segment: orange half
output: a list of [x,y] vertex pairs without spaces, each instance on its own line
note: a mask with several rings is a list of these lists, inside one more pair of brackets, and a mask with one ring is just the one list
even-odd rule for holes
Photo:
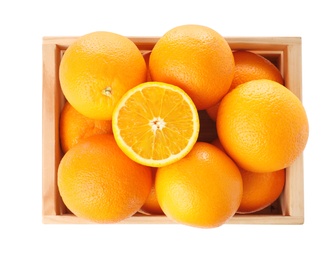
[[158,167],[164,166],[172,163],[184,157],[192,148],[197,140],[199,132],[199,119],[198,112],[191,98],[180,88],[173,85],[160,82],[145,82],[133,88],[125,93],[116,105],[113,113],[112,122],[113,131],[115,139],[122,151],[133,160],[141,164],[149,166]]

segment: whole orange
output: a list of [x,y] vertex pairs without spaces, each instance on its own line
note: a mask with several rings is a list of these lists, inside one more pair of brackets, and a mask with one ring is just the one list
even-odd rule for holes
[[158,201],[157,198],[155,186],[155,180],[157,169],[158,168],[152,168],[153,178],[153,184],[150,192],[144,204],[141,208],[139,212],[151,215],[164,215],[164,213],[160,206]]
[[111,120],[97,120],[86,117],[77,111],[66,101],[61,112],[59,122],[59,136],[62,149],[64,153],[65,153],[82,139],[98,134],[112,134],[112,124]]
[[169,83],[177,86],[183,89],[192,99],[198,110],[203,110],[217,103],[228,91],[234,75],[234,61],[231,49],[224,37],[211,28],[204,26],[194,25],[183,25],[175,27],[168,31],[158,40],[151,53],[149,63],[149,69],[153,80]]
[[147,74],[145,61],[140,51],[137,47],[129,38],[115,33],[103,31],[97,31],[81,36],[67,48],[61,60],[59,70],[59,76],[61,88],[66,98],[73,107],[79,112],[87,117],[102,120],[110,120],[112,116],[113,107],[124,93],[131,88],[145,81]]
[[263,56],[259,54],[249,51],[239,50],[234,52],[233,53],[235,64],[235,71],[233,80],[230,87],[229,91],[241,84],[252,80],[263,79],[269,79],[277,82],[283,85],[284,84],[284,80],[282,75],[278,68],[269,60]]
[[243,194],[241,202],[239,207],[236,213],[244,214],[253,213],[261,210],[272,204],[276,199],[278,199],[283,190],[285,183],[285,169],[278,170],[273,172],[259,173],[247,171],[240,168],[241,173],[243,182]]
[[219,107],[216,124],[218,136],[223,146],[227,153],[236,163],[239,167],[251,172],[270,172],[279,170],[287,167],[291,165],[303,151],[307,143],[309,132],[309,127],[306,112],[299,98],[288,89],[279,83],[269,80],[253,80],[242,84],[229,93],[223,98]]
[[[252,80],[263,79],[269,79],[277,82],[283,85],[284,84],[284,80],[282,75],[278,68],[269,60],[263,56],[259,54],[252,52],[243,50],[233,51],[233,53],[235,64],[235,71],[233,79],[230,87],[229,92],[236,87],[241,84]],[[212,119],[216,121],[217,113],[220,102],[217,103],[217,104],[207,109],[207,113]]]
[[[246,214],[256,212],[261,210],[272,204],[279,197],[283,190],[285,183],[285,168],[274,172],[258,173],[247,171],[239,167],[240,172],[242,176],[243,186],[243,193],[241,202],[239,207],[236,213],[242,214]],[[225,151],[221,143],[218,138],[214,140],[213,139],[212,144],[217,147],[223,151]]]
[[61,197],[64,203],[71,212],[77,216],[94,222],[103,223],[114,223],[125,219],[131,216],[139,210],[144,203],[150,191],[152,184],[152,175],[151,168],[136,163],[128,158],[118,147],[112,135],[103,134],[105,135],[94,135],[83,140],[67,152],[61,160],[58,170],[58,186]]
[[158,168],[155,183],[157,198],[163,211],[168,217],[176,222],[194,227],[209,228],[217,227],[228,221],[236,212],[240,204],[242,193],[242,180],[240,172],[238,168],[232,160],[224,153],[216,147],[211,144],[202,142],[197,142],[189,154],[182,159],[168,166]]

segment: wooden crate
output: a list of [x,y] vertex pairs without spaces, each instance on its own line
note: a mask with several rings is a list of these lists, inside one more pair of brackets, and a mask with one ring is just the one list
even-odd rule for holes
[[[78,37],[44,37],[42,46],[43,62],[43,72],[42,137],[42,198],[43,206],[42,211],[43,223],[92,223],[84,219],[79,218],[70,213],[62,201],[57,186],[57,168],[63,155],[59,144],[59,116],[65,100],[60,87],[58,69],[62,55],[67,48]],[[288,88],[302,100],[301,38],[297,37],[225,37],[233,50],[248,50],[261,54],[273,62],[280,70],[285,80],[285,86]],[[270,206],[260,212],[243,215],[235,214],[226,224],[304,224],[304,194],[303,171],[303,154],[290,166],[286,170],[286,182],[284,190],[279,199]],[[133,216],[119,223],[150,223],[169,224],[175,223],[165,216],[150,216],[139,214]],[[214,124],[204,112],[200,112],[201,124],[202,129],[199,136],[201,140],[213,139],[216,133]],[[143,53],[151,50],[158,39],[157,37],[129,37]]]

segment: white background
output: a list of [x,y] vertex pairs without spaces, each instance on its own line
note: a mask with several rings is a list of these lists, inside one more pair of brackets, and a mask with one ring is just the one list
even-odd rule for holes
[[[0,198],[1,202],[0,227],[0,259],[192,259],[297,259],[333,259],[332,244],[332,145],[332,102],[332,15],[327,1],[309,1],[311,5],[301,1],[209,1],[129,1],[125,0],[111,1],[15,1],[0,1],[0,51],[0,111],[1,115],[0,142]],[[129,36],[160,36],[173,27],[189,23],[195,23],[209,26],[225,36],[301,36],[303,49],[303,102],[308,114],[310,126],[310,137],[304,153],[305,196],[305,225],[224,225],[215,229],[199,229],[178,225],[43,225],[41,217],[42,200],[41,196],[42,96],[42,36],[77,36],[97,30],[106,30]]]

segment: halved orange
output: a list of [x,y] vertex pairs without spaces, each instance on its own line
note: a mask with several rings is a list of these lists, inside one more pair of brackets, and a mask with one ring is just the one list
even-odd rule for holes
[[172,163],[182,158],[187,155],[197,141],[199,130],[199,119],[198,112],[191,98],[180,88],[173,85],[160,82],[145,82],[131,89],[124,94],[115,107],[112,118],[112,124],[114,136],[118,145],[125,154],[133,160],[141,164],[156,167],[164,166]]

